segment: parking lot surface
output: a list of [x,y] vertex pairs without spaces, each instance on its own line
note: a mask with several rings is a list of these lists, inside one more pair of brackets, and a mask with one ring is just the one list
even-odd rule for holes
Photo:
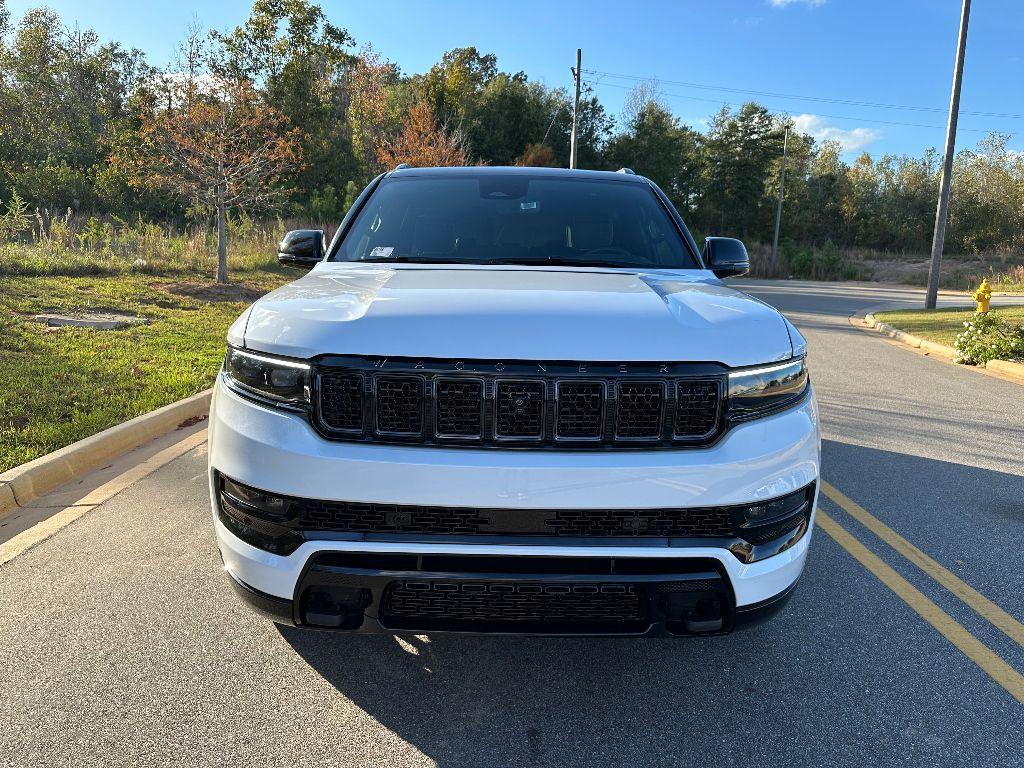
[[[1021,726],[1024,721],[1024,555],[1018,542],[1024,528],[1024,387],[928,357],[850,325],[850,314],[871,305],[921,302],[917,289],[792,282],[748,282],[739,286],[783,310],[805,334],[824,427],[823,464],[827,488],[804,579],[785,611],[767,625],[726,637],[673,640],[348,636],[280,628],[239,604],[223,574],[213,538],[205,479],[205,445],[199,444],[87,512],[73,523],[0,567],[0,766],[99,765],[541,766],[1022,765]],[[0,527],[0,542],[21,532]]]

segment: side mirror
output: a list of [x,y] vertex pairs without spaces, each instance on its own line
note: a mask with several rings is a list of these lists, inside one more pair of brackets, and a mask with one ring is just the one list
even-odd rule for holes
[[278,262],[287,266],[311,267],[324,258],[324,234],[322,230],[294,230],[286,233],[278,248]]
[[744,244],[738,239],[722,237],[706,237],[703,258],[706,268],[712,271],[717,277],[722,278],[746,274],[750,269],[749,257]]

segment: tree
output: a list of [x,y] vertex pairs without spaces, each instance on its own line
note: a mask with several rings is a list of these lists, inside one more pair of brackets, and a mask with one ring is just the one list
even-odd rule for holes
[[227,211],[232,208],[264,208],[281,197],[285,190],[276,184],[281,175],[300,166],[301,134],[281,112],[266,104],[249,80],[210,75],[201,71],[200,64],[205,57],[200,41],[193,37],[186,51],[186,70],[164,74],[152,111],[142,121],[140,151],[133,156],[151,183],[166,189],[188,201],[195,201],[215,209],[218,235],[216,281],[227,283]]
[[326,195],[326,186],[335,187],[345,179],[356,177],[361,169],[352,147],[352,131],[348,123],[349,97],[348,80],[356,58],[348,50],[355,42],[347,30],[331,23],[319,6],[306,0],[255,0],[248,20],[228,34],[213,32],[211,36],[219,54],[212,63],[212,73],[229,80],[247,80],[260,92],[262,101],[288,118],[290,124],[299,129],[303,156],[307,162],[291,179],[291,197],[297,206],[306,210],[313,194]]
[[0,4],[0,137],[0,177],[7,177],[24,198],[46,218],[53,211],[96,206],[95,182],[97,174],[104,169],[112,131],[130,119],[130,96],[149,76],[151,71],[138,50],[126,50],[115,43],[101,43],[93,31],[66,28],[55,12],[45,9],[29,10],[19,22],[8,45],[6,33],[10,25],[4,8]]
[[392,102],[391,96],[399,78],[399,71],[396,65],[383,59],[371,46],[365,46],[353,63],[349,77],[349,99],[348,116],[351,127],[353,149],[359,163],[364,178],[368,179],[376,175],[380,169],[377,154],[387,135],[400,124],[400,117]]
[[632,116],[624,131],[611,139],[606,148],[606,156],[614,167],[628,167],[649,178],[665,191],[682,215],[686,216],[695,204],[699,190],[700,157],[698,135],[655,101],[648,101],[641,107],[634,103],[631,110]]
[[549,146],[542,144],[528,144],[523,153],[515,160],[514,165],[526,167],[554,167],[557,165],[553,150]]
[[702,217],[706,232],[728,232],[744,238],[752,234],[765,240],[772,227],[774,208],[769,197],[765,195],[765,185],[774,164],[782,154],[783,134],[782,123],[763,106],[747,102],[734,114],[726,106],[712,119],[710,128],[703,142],[703,194]]
[[415,167],[453,166],[467,165],[468,161],[464,136],[461,131],[436,124],[433,111],[428,102],[421,100],[410,107],[401,131],[393,140],[384,143],[378,152],[378,160],[385,168],[392,168],[402,163],[407,163]]

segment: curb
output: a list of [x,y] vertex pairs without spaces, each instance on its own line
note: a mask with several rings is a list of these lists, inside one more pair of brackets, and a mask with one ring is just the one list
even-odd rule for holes
[[[941,357],[951,362],[955,360],[955,349],[951,347],[924,339],[900,330],[877,320],[872,312],[868,312],[863,318],[864,325],[873,330],[887,336],[913,348],[919,349],[928,354]],[[1024,383],[1024,363],[1001,360],[993,360],[982,366],[976,367],[992,372],[997,373],[1018,383]]]
[[0,519],[57,487],[87,472],[102,466],[111,459],[176,428],[189,419],[204,417],[208,415],[212,388],[142,415],[0,474]]

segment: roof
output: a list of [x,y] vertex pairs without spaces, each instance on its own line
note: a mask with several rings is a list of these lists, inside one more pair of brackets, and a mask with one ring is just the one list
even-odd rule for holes
[[647,179],[638,175],[620,172],[541,167],[497,166],[457,166],[451,167],[401,168],[389,172],[388,177],[406,177],[419,176],[442,177],[501,175],[528,175],[534,177],[597,179],[622,182],[645,183]]

